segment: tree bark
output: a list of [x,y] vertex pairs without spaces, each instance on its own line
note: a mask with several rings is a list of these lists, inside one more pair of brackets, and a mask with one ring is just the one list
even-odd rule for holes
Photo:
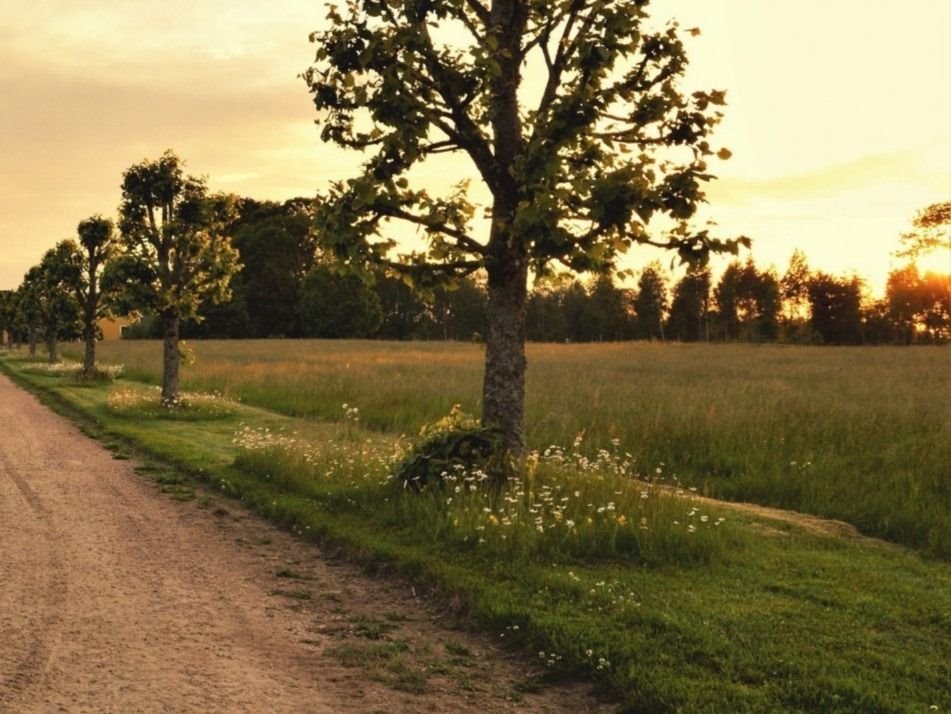
[[175,313],[163,313],[162,318],[164,343],[163,348],[163,379],[161,399],[163,406],[172,407],[176,405],[178,400],[180,379],[179,374],[180,363],[179,340],[179,316]]
[[524,35],[527,14],[524,3],[510,0],[493,0],[490,13],[490,25],[497,42],[500,72],[493,80],[493,94],[490,111],[497,170],[493,200],[492,221],[486,261],[488,288],[486,355],[483,391],[483,425],[501,428],[504,449],[518,456],[525,451],[524,423],[525,379],[525,309],[527,293],[527,240],[514,232],[513,224],[522,189],[514,179],[514,168],[521,153],[523,140],[518,95],[521,78],[521,42]]
[[30,327],[28,336],[29,348],[29,357],[36,357],[37,333],[36,328]]
[[85,346],[83,372],[88,377],[92,376],[95,368],[96,354],[96,316],[99,299],[96,282],[97,277],[96,273],[98,262],[95,255],[91,255],[89,261],[89,270],[87,278],[88,284],[88,292],[86,296],[84,307],[84,336]]
[[85,340],[84,363],[83,369],[84,373],[87,377],[92,375],[95,369],[96,355],[96,337],[94,329],[87,327],[84,336]]
[[503,437],[503,445],[508,452],[518,455],[525,451],[524,418],[526,357],[525,352],[525,307],[527,292],[527,267],[524,261],[511,261],[489,267],[486,349],[483,394],[483,425],[500,427]]
[[49,364],[54,364],[58,362],[57,345],[57,340],[54,332],[53,334],[47,334],[46,341],[48,353],[48,360]]

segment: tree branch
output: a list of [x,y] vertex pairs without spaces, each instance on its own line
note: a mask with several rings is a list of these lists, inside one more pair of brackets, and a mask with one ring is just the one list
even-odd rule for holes
[[398,273],[410,274],[424,272],[436,273],[445,272],[459,272],[463,275],[468,275],[484,267],[483,260],[461,260],[442,263],[421,262],[413,263],[405,263],[388,260],[382,260],[378,263]]
[[381,216],[399,219],[425,228],[429,230],[439,232],[456,240],[460,246],[479,255],[485,255],[486,247],[464,232],[445,224],[432,221],[399,208],[391,207],[375,208],[375,211]]
[[[596,13],[592,12],[583,17],[581,26],[573,38],[569,39],[574,28],[586,6],[585,0],[575,0],[565,12],[565,26],[554,58],[548,66],[549,74],[545,89],[536,112],[540,116],[546,113],[557,96],[557,92],[562,83],[562,76],[570,59],[578,50],[581,38],[585,37],[594,21]],[[548,60],[546,51],[546,65]]]
[[[503,183],[500,179],[498,168],[488,142],[470,116],[466,113],[466,104],[461,103],[447,80],[444,69],[436,55],[428,30],[424,25],[421,29],[421,36],[425,42],[425,52],[421,53],[422,58],[440,96],[449,109],[456,128],[455,137],[449,132],[450,138],[454,138],[457,142],[470,156],[493,194],[501,190]],[[477,5],[476,0],[469,0]]]
[[466,6],[470,8],[484,25],[484,26],[488,26],[490,19],[490,13],[488,9],[477,0],[466,0]]

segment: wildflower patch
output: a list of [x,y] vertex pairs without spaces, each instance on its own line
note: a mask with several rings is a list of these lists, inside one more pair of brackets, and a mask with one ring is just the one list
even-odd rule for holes
[[148,418],[193,420],[218,419],[232,416],[237,412],[238,404],[218,393],[182,392],[177,400],[169,405],[162,403],[160,387],[131,387],[123,386],[110,393],[106,401],[106,409],[116,415],[131,418]]

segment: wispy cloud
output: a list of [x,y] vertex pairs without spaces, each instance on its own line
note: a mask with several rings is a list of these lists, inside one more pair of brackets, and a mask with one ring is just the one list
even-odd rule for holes
[[948,181],[951,174],[951,154],[943,171],[935,168],[930,160],[934,155],[933,151],[914,150],[871,155],[832,165],[822,169],[798,174],[760,179],[749,179],[726,176],[711,185],[709,192],[712,202],[747,206],[758,201],[801,202],[825,200],[836,194],[860,192],[869,187],[897,184],[916,184],[924,187],[948,188]]

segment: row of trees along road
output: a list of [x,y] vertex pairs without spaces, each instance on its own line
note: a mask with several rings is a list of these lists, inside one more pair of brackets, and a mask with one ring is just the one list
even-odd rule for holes
[[98,216],[80,222],[77,230],[78,240],[63,240],[44,254],[39,264],[28,270],[18,290],[0,293],[0,326],[12,340],[17,335],[24,335],[31,355],[35,355],[37,341],[42,337],[46,344],[50,363],[57,362],[57,341],[82,336],[85,342],[84,373],[91,376],[95,363],[95,347],[98,336],[98,320],[108,314],[108,301],[101,291],[100,280],[104,266],[111,256],[115,243],[113,222]]
[[[680,84],[688,61],[676,22],[656,31],[647,23],[647,0],[559,0],[436,0],[395,4],[378,0],[353,0],[344,12],[331,5],[329,29],[311,34],[317,60],[304,75],[320,117],[322,139],[367,156],[361,175],[334,183],[320,200],[276,207],[209,192],[204,180],[185,175],[174,153],[133,166],[123,176],[118,232],[101,227],[115,253],[101,274],[74,249],[61,243],[17,292],[18,316],[34,344],[37,330],[54,341],[76,328],[71,306],[53,303],[69,291],[54,289],[72,280],[87,340],[101,300],[120,312],[147,311],[157,316],[164,342],[163,402],[174,405],[178,392],[179,337],[183,321],[200,316],[245,323],[252,335],[279,329],[289,335],[338,330],[320,306],[356,294],[366,271],[384,271],[391,278],[378,280],[377,311],[369,298],[361,330],[391,335],[420,321],[393,277],[449,304],[448,295],[484,295],[485,368],[482,422],[499,428],[510,451],[523,451],[526,310],[547,299],[544,290],[529,294],[529,274],[543,281],[561,270],[608,276],[631,246],[646,245],[674,251],[692,270],[676,287],[669,310],[659,271],[644,271],[634,296],[632,336],[693,338],[719,329],[725,339],[774,338],[782,285],[750,263],[733,265],[714,291],[716,327],[702,289],[710,280],[703,267],[712,252],[736,253],[748,238],[720,239],[692,226],[714,158],[727,159],[730,152],[712,148],[708,136],[720,119],[726,93],[717,90],[682,93]],[[410,183],[424,163],[454,153],[489,196],[484,234],[477,233],[476,210],[464,179],[442,196]],[[606,277],[582,293],[604,309],[591,311],[621,319],[633,313]],[[394,254],[400,224],[423,233],[425,247],[407,254]],[[520,74],[526,65],[540,69],[542,87],[527,86]],[[599,339],[629,334],[603,321],[596,331]],[[59,259],[86,267],[60,279]],[[384,309],[384,295],[408,309]],[[808,300],[819,294],[819,280],[812,279]],[[237,274],[235,299],[228,302],[231,278]],[[471,276],[483,276],[484,292],[476,287]],[[274,274],[285,281],[274,291]],[[246,265],[239,274],[238,252]]]
[[201,304],[224,301],[230,296],[229,283],[238,266],[237,252],[227,234],[235,215],[235,197],[209,193],[204,180],[184,174],[180,159],[170,151],[158,159],[131,166],[123,175],[118,232],[113,222],[98,215],[80,222],[77,229],[78,240],[66,239],[47,252],[38,265],[28,271],[21,286],[0,300],[0,325],[12,338],[25,337],[33,355],[39,335],[46,340],[50,363],[57,361],[56,341],[83,336],[85,343],[83,373],[87,378],[95,375],[95,344],[99,334],[98,320],[107,315],[148,311],[160,316],[164,341],[162,403],[171,406],[178,402],[180,353],[178,341],[180,321],[197,316]]

